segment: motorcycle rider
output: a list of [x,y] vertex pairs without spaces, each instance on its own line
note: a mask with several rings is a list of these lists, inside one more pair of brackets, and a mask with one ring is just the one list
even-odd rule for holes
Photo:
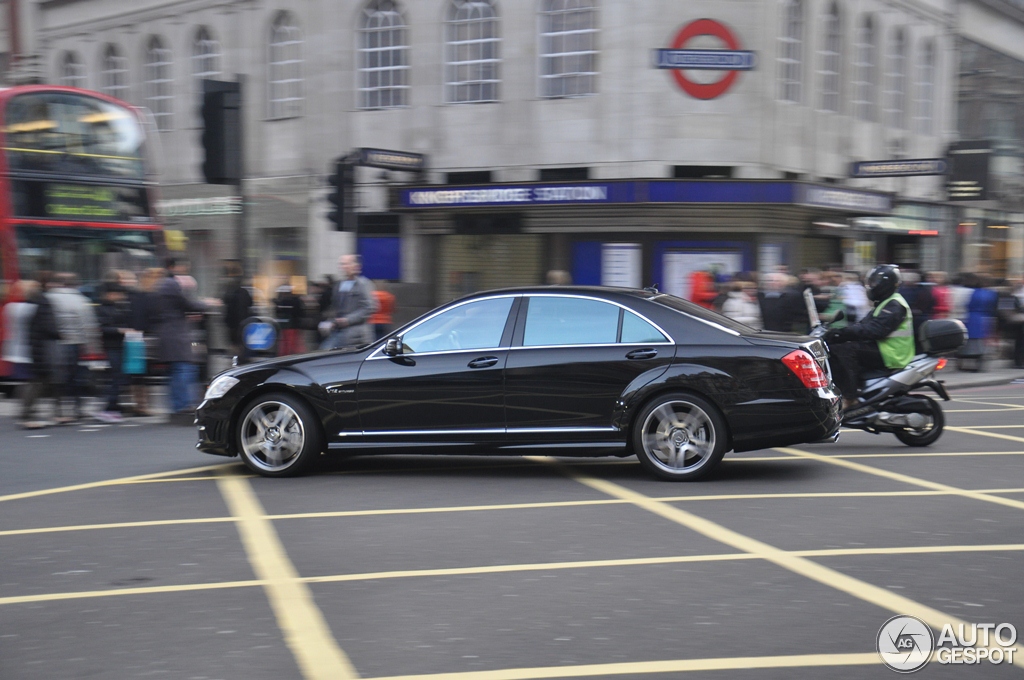
[[863,373],[870,370],[902,369],[913,359],[915,352],[912,313],[908,303],[897,291],[901,283],[900,269],[894,265],[878,265],[869,273],[866,280],[867,296],[875,304],[873,312],[861,320],[844,328],[829,329],[824,336],[832,357],[833,377],[843,397],[844,408],[851,409],[855,404]]

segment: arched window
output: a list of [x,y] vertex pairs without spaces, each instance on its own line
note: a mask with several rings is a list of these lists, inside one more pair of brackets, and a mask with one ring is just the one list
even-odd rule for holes
[[302,54],[303,42],[302,33],[290,12],[280,12],[271,28],[269,51],[268,87],[269,117],[273,119],[298,116],[302,114],[303,100],[303,59]]
[[928,135],[933,133],[935,74],[936,69],[935,60],[935,41],[929,40],[924,44],[917,72],[915,118],[915,130],[920,134]]
[[887,124],[895,128],[906,128],[906,43],[905,34],[903,28],[896,28],[893,33],[892,44],[887,63],[885,102],[887,117]]
[[82,88],[86,87],[86,76],[85,67],[81,59],[77,53],[73,51],[65,51],[60,62],[59,84],[64,86]]
[[875,106],[877,86],[877,46],[875,26],[871,16],[866,14],[858,27],[856,39],[854,69],[854,80],[852,84],[853,96],[852,106],[854,115],[858,118],[865,121],[875,121]]
[[202,81],[208,79],[216,80],[221,74],[221,44],[214,38],[210,29],[202,25],[196,32],[192,46],[191,59],[191,66],[193,89],[195,98],[196,124],[201,124],[201,110],[203,94],[203,88]]
[[102,57],[100,90],[107,94],[124,101],[128,100],[128,66],[127,59],[115,44],[107,44],[104,48]]
[[365,6],[359,29],[358,56],[360,109],[374,109],[404,106],[408,104],[408,92],[409,48],[405,22],[398,6],[393,0],[373,0]]
[[500,42],[497,12],[490,0],[451,0],[446,23],[445,66],[446,101],[450,103],[496,101],[498,97],[499,71],[500,62],[499,51]]
[[146,46],[144,65],[145,105],[151,110],[159,130],[164,131],[172,129],[173,96],[172,59],[171,51],[159,36],[150,36]]
[[785,6],[783,22],[783,30],[780,36],[779,56],[780,100],[799,103],[801,99],[803,48],[804,8],[802,0],[788,0]]
[[562,97],[583,95],[596,93],[597,62],[597,18],[596,0],[543,0],[541,8],[540,25],[541,95],[545,97]]
[[824,18],[824,39],[820,53],[821,99],[821,107],[822,111],[839,112],[841,96],[840,87],[840,75],[842,60],[842,30],[840,13],[838,3],[833,2]]

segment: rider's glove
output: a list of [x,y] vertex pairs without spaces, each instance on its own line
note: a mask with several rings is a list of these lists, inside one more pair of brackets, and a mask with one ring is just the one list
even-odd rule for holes
[[835,344],[843,342],[845,336],[844,329],[829,329],[822,338],[826,344]]

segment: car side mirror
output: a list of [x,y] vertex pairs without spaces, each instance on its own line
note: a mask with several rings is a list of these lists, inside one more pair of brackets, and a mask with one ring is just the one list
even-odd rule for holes
[[400,337],[395,338],[389,338],[386,343],[383,352],[386,356],[393,357],[400,355],[402,352],[402,342]]
[[844,310],[838,310],[834,315],[832,321],[834,323],[843,320],[846,316]]

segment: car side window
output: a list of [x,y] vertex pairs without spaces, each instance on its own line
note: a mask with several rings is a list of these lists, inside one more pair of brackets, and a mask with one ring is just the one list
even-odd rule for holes
[[632,312],[625,311],[622,323],[621,338],[620,342],[629,344],[660,343],[668,342],[668,339],[655,327],[650,323]]
[[581,298],[537,296],[529,299],[523,342],[524,346],[576,345],[587,344],[615,344],[618,335],[619,307],[605,302]]
[[506,297],[470,302],[445,311],[413,328],[402,336],[404,354],[472,349],[486,349],[499,347],[503,333],[514,298]]

